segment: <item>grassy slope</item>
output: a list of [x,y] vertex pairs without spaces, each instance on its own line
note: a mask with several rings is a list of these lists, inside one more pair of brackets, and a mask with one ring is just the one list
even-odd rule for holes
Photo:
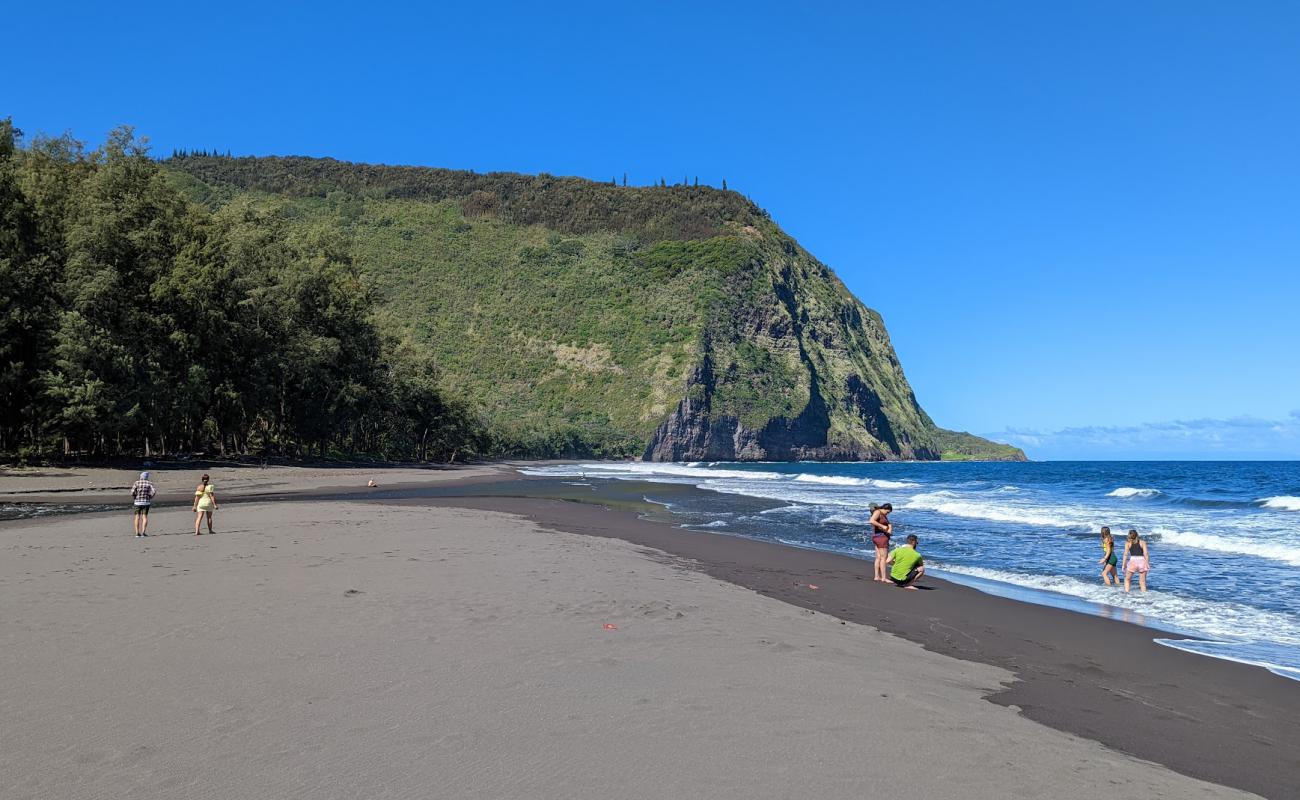
[[[794,419],[808,402],[812,373],[832,404],[831,443],[892,456],[917,448],[948,457],[1013,457],[1020,451],[936,428],[916,403],[878,316],[855,299],[833,274],[736,193],[684,187],[626,189],[571,179],[354,166],[320,159],[187,159],[171,161],[173,178],[199,201],[217,206],[240,194],[306,224],[339,228],[352,239],[356,259],[382,298],[381,323],[435,357],[450,391],[468,398],[482,411],[496,435],[518,452],[560,452],[558,440],[576,441],[595,454],[637,454],[686,390],[686,377],[707,348],[720,369],[713,407],[755,429],[775,417]],[[849,374],[861,376],[878,396],[889,429],[870,431],[844,407],[850,403],[843,386]]]

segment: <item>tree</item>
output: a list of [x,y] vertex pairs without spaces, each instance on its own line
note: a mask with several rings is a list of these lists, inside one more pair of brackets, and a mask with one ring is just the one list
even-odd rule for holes
[[722,187],[723,191],[727,191],[728,187],[727,188],[727,183],[725,178],[723,178],[722,183]]
[[0,450],[12,449],[20,439],[31,445],[36,433],[30,426],[23,437],[24,421],[33,417],[33,404],[39,395],[37,378],[43,354],[47,351],[53,308],[53,292],[57,282],[50,273],[50,264],[40,246],[37,213],[20,186],[18,139],[21,134],[13,126],[11,119],[0,120]]
[[147,445],[168,408],[173,386],[155,386],[176,326],[153,302],[152,287],[171,268],[182,232],[186,204],[164,180],[155,162],[147,157],[147,143],[136,139],[130,127],[115,129],[105,146],[92,157],[96,167],[71,205],[67,234],[68,295],[55,338],[54,363],[46,377],[49,398],[59,406],[54,425],[63,435],[95,453],[122,449],[122,437]]

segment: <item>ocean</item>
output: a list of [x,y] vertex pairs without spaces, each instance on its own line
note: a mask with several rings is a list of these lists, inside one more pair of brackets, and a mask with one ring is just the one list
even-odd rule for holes
[[[677,523],[706,535],[743,536],[870,559],[875,555],[865,533],[870,503],[892,503],[896,544],[909,534],[917,535],[929,570],[939,577],[1011,598],[1112,617],[1152,628],[1156,641],[1200,654],[1258,665],[1300,681],[1300,462],[800,463],[713,463],[667,464],[626,462],[522,467],[523,474],[571,479],[576,484],[621,480],[692,485],[712,492],[647,494],[645,500],[662,505]],[[1102,585],[1099,529],[1109,525],[1119,544],[1131,527],[1147,538],[1152,560],[1148,592],[1140,595],[1135,575],[1131,594]],[[1162,639],[1160,632],[1178,633],[1192,639]]]

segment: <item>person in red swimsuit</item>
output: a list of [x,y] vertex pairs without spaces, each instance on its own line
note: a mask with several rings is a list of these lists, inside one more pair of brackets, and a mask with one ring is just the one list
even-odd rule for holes
[[892,534],[892,524],[889,520],[889,515],[892,510],[892,505],[888,503],[878,506],[874,506],[872,510],[870,520],[872,542],[875,548],[875,559],[873,571],[873,580],[881,582],[888,582],[886,561],[887,562],[889,545]]

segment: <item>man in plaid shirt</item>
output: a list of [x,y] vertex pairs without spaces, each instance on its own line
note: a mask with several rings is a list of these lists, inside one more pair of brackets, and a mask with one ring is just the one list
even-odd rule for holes
[[151,502],[156,493],[154,485],[149,481],[150,473],[146,471],[140,474],[140,479],[134,483],[132,489],[134,530],[137,538],[147,536],[148,515],[150,508]]

